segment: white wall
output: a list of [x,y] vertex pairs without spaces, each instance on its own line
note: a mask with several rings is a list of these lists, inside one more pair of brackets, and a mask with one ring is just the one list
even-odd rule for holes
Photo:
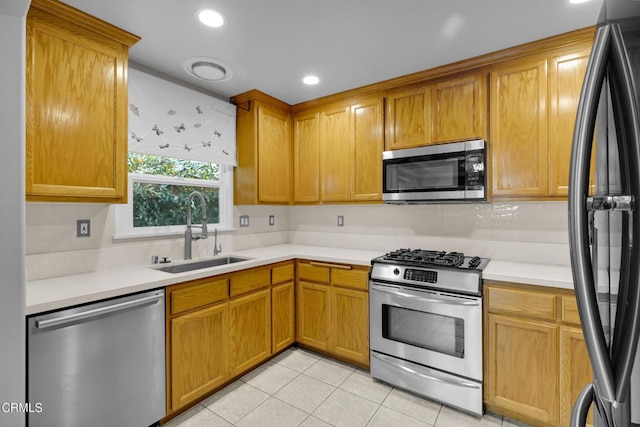
[[[25,18],[29,0],[4,0],[0,5],[0,95],[0,127],[2,134],[0,145],[0,234],[0,269],[2,276],[0,283],[0,365],[0,404],[25,402],[25,316],[24,255],[24,137],[25,127],[24,98]],[[9,413],[2,411],[0,405],[0,425],[10,427],[24,426],[26,415],[19,413]]]

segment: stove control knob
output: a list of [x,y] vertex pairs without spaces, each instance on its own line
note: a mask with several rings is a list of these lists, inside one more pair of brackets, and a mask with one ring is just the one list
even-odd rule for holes
[[394,268],[393,272],[396,276],[400,274],[400,270],[398,268]]

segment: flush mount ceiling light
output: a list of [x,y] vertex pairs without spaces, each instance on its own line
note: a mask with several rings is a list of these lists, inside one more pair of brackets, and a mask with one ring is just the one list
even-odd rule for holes
[[309,76],[305,76],[302,80],[303,83],[307,85],[315,85],[319,83],[321,81],[320,80],[317,76],[313,75],[307,75]]
[[202,57],[195,57],[184,60],[183,62],[183,68],[191,75],[201,80],[213,82],[220,82],[228,80],[233,76],[233,70],[230,65],[217,59]]
[[579,4],[584,3],[590,1],[588,0],[570,0],[568,1],[572,4]]
[[201,23],[207,26],[216,28],[220,27],[224,24],[226,20],[224,16],[220,13],[214,10],[210,9],[201,9],[196,12],[196,14]]

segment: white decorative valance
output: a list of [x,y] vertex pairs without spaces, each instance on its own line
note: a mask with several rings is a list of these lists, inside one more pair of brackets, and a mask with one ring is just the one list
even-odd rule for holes
[[129,67],[128,89],[129,103],[128,125],[129,135],[129,151],[164,156],[236,166],[236,107],[232,104]]

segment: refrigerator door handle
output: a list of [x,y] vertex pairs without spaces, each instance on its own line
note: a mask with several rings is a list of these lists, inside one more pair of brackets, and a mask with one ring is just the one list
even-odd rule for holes
[[[631,374],[637,349],[640,332],[640,250],[638,246],[640,239],[640,213],[637,208],[627,212],[629,228],[629,244],[622,244],[622,265],[627,264],[626,275],[621,273],[619,295],[625,299],[617,306],[622,310],[621,317],[617,317],[616,322],[612,356],[612,361],[615,368],[615,376],[617,380],[615,402],[625,402],[628,396]],[[612,29],[611,48],[610,77],[612,92],[613,109],[618,135],[619,152],[622,176],[628,176],[628,183],[622,191],[628,191],[636,200],[640,195],[640,128],[638,107],[636,103],[634,81],[621,30],[618,24],[611,24]]]
[[593,384],[589,383],[584,388],[578,396],[572,411],[570,423],[570,427],[584,427],[586,424],[589,409],[594,399],[594,389]]
[[615,398],[615,386],[613,372],[598,307],[589,243],[589,228],[586,202],[588,194],[591,156],[595,124],[600,95],[604,82],[609,61],[612,29],[609,24],[598,29],[587,68],[578,107],[572,147],[568,201],[569,213],[569,240],[573,279],[579,310],[579,314],[594,375],[594,388],[598,398],[612,403]]

